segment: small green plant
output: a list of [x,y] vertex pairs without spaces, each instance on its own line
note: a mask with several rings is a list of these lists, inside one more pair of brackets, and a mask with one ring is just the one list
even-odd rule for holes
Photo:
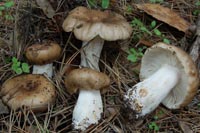
[[157,28],[157,24],[155,20],[152,21],[150,25],[151,26],[147,26],[144,24],[143,23],[140,19],[134,18],[131,22],[131,26],[135,28],[137,29],[135,30],[138,30],[137,34],[133,35],[137,38],[135,39],[139,39],[141,38],[146,34],[150,36],[155,35],[163,40],[163,42],[167,43],[168,45],[170,42],[170,40],[166,38],[164,34]]
[[130,13],[133,11],[133,7],[130,5],[129,4],[126,8],[126,10],[129,14]]
[[28,64],[23,62],[22,64],[19,60],[18,62],[18,59],[16,57],[12,57],[12,64],[11,68],[15,73],[19,74],[26,73],[30,73],[29,65]]
[[152,35],[152,34],[148,29],[142,22],[140,19],[135,18],[130,22],[132,23],[130,23],[132,27],[138,28],[141,32],[146,33],[150,35]]
[[151,3],[160,3],[164,2],[164,0],[150,0]]
[[200,103],[198,103],[197,106],[200,110]]
[[161,110],[160,110],[155,114],[157,115],[153,116],[153,118],[154,120],[158,120],[163,114],[164,116],[164,112]]
[[2,17],[7,20],[13,20],[14,19],[12,15],[11,16],[10,8],[12,8],[15,4],[14,0],[6,0],[4,3],[3,1],[1,5],[0,3],[0,17]]
[[200,1],[197,1],[195,4],[195,6],[198,8],[193,11],[193,15],[197,16],[200,12],[200,8],[199,10],[200,6]]
[[148,124],[148,128],[155,131],[159,131],[159,127],[155,122],[151,122]]
[[134,63],[138,61],[138,59],[139,59],[143,56],[143,52],[142,51],[147,47],[144,47],[136,49],[134,48],[130,48],[130,50],[129,50],[127,59],[132,62]]
[[107,9],[109,7],[110,1],[111,0],[101,0],[101,4],[96,1],[97,0],[86,0],[89,7],[92,8],[97,8],[99,4],[100,4],[102,9]]

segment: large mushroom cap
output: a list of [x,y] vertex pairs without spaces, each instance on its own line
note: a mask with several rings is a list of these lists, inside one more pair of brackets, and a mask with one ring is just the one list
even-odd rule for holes
[[59,58],[61,53],[61,47],[56,43],[50,41],[46,41],[46,42],[39,44],[41,43],[35,44],[31,46],[26,49],[26,53],[25,53],[28,60],[33,63],[35,64],[42,65],[50,63]]
[[169,108],[174,109],[180,108],[187,105],[193,98],[197,91],[198,85],[199,85],[199,81],[198,72],[196,67],[190,56],[185,52],[179,48],[175,47],[176,46],[169,45],[162,43],[157,43],[146,51],[143,57],[141,66],[140,79],[143,80],[148,78],[149,77],[165,64],[175,67],[180,70],[179,71],[181,76],[180,75],[180,80],[178,83],[172,90],[168,95],[162,102],[165,106]]
[[85,41],[89,41],[93,39],[94,37],[99,36],[103,39],[108,41],[112,41],[125,39],[129,38],[132,32],[132,29],[130,25],[125,19],[124,17],[116,13],[109,11],[101,11],[89,9],[85,7],[77,7],[70,12],[68,16],[64,21],[62,27],[63,25],[63,29],[67,32],[73,31],[76,37],[80,40]]
[[35,74],[29,74],[27,75],[23,75],[17,76],[13,78],[9,79],[3,83],[2,87],[0,91],[0,95],[2,98],[3,102],[9,106],[12,110],[16,110],[24,106],[29,107],[34,111],[43,111],[47,109],[48,107],[48,105],[52,105],[54,103],[56,95],[55,87],[54,86],[48,79],[41,75]]
[[65,85],[67,89],[68,92],[72,94],[73,93],[74,93],[79,89],[83,89],[90,90],[94,89],[95,90],[101,90],[107,88],[110,84],[110,78],[105,74],[92,69],[86,68],[81,68],[79,69],[75,69],[73,70],[66,76],[65,81]]

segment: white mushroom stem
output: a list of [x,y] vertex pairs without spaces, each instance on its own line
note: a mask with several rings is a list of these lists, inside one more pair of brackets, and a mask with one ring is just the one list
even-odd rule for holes
[[[75,129],[84,130],[88,127],[93,124],[97,124],[101,117],[101,115],[103,112],[103,105],[101,97],[100,90],[95,90],[100,88],[94,88],[94,90],[86,90],[84,88],[80,88],[79,96],[73,112],[73,124]],[[88,67],[95,70],[99,71],[99,64],[98,66],[100,55],[103,47],[104,39],[103,41],[100,37],[96,37],[96,38],[89,42],[83,42],[83,49],[81,53],[81,65],[85,67]]]
[[100,71],[99,68],[99,60],[102,49],[104,44],[104,40],[99,37],[97,37],[95,38],[89,42],[83,42],[82,47],[83,48],[81,52],[81,64],[79,64],[85,67],[88,67],[92,69]]
[[45,74],[50,78],[52,78],[53,72],[53,63],[49,63],[51,64],[39,65],[33,65],[33,72],[31,73],[36,74]]
[[85,130],[88,127],[92,124],[96,124],[101,117],[101,113],[103,112],[103,108],[102,103],[100,92],[99,90],[86,90],[82,89],[81,91],[80,89],[78,100],[74,109],[73,114],[73,124],[75,129]]
[[178,82],[180,78],[180,73],[178,69],[172,66],[166,65],[163,66],[151,76],[143,81],[137,84],[128,90],[125,96],[125,101],[128,103],[129,107],[138,113],[137,117],[138,116],[143,116],[153,111],[165,98],[176,85]]

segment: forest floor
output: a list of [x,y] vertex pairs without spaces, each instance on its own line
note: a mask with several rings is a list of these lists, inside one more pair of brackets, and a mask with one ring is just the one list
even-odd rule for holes
[[[179,47],[184,50],[189,54],[192,54],[191,50],[198,35],[185,30],[191,25],[195,25],[200,11],[200,2],[197,0],[132,0],[110,0],[109,7],[105,10],[111,10],[123,15],[132,26],[133,30],[132,36],[128,39],[124,41],[106,42],[101,55],[100,66],[101,71],[107,74],[111,80],[111,84],[109,90],[102,95],[104,110],[102,117],[98,124],[90,126],[85,132],[95,133],[98,132],[112,133],[135,132],[139,133],[156,132],[179,133],[200,133],[200,92],[198,91],[193,100],[189,105],[181,109],[175,110],[171,110],[161,105],[153,112],[142,118],[136,119],[134,112],[127,108],[123,101],[123,97],[128,88],[139,82],[139,74],[142,55],[147,48],[159,42],[164,42]],[[78,66],[80,61],[80,54],[76,55],[81,47],[81,41],[76,39],[72,33],[66,33],[62,27],[62,23],[72,9],[79,6],[83,6],[100,9],[106,8],[101,3],[102,1],[106,2],[109,0],[98,0],[92,6],[91,2],[94,0],[56,0],[58,1],[51,0],[44,2],[51,5],[48,8],[37,2],[41,0],[4,0],[0,2],[0,87],[8,79],[18,75],[16,69],[12,67],[12,59],[17,58],[19,62],[23,62],[28,63],[31,71],[33,65],[27,61],[24,52],[27,47],[35,43],[41,42],[45,40],[51,40],[56,42],[62,47],[63,51],[60,59],[54,62],[54,75],[51,80],[55,85],[57,89],[57,98],[54,106],[46,112],[40,113],[34,113],[30,110],[9,111],[9,113],[0,108],[0,132],[8,132],[33,133],[39,132],[43,133],[58,132],[80,132],[73,130],[72,124],[72,114],[74,106],[78,97],[78,94],[71,95],[65,91],[63,69],[67,66]],[[163,17],[157,18],[152,17],[154,13],[148,13],[138,8],[137,4],[145,4],[143,3],[160,4],[164,12],[167,8],[174,12],[167,12]],[[166,16],[174,15],[176,13],[180,18],[174,18],[173,22],[167,22],[163,20]],[[187,21],[187,25],[181,29],[173,25]],[[194,60],[199,68],[199,59]],[[156,11],[163,13],[160,9]]]

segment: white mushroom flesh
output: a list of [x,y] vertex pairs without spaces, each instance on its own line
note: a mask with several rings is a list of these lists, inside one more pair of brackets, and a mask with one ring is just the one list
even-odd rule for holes
[[[75,129],[84,130],[88,127],[93,124],[97,124],[101,117],[101,115],[103,112],[103,105],[101,97],[100,90],[84,90],[84,88],[80,88],[79,96],[73,112],[73,125]],[[98,65],[101,52],[103,47],[104,41],[104,40],[99,37],[97,37],[95,38],[89,42],[83,42],[81,54],[81,65],[85,67],[88,67],[95,70],[99,71],[99,65]],[[98,88],[93,88],[96,89],[100,89]]]
[[137,84],[127,91],[126,95],[125,96],[125,100],[128,104],[128,106],[136,112],[138,117],[141,116],[143,116],[151,112],[164,100],[171,90],[171,89],[175,87],[179,81],[180,77],[180,73],[178,69],[175,67],[168,65],[163,65],[161,68],[148,78]]

